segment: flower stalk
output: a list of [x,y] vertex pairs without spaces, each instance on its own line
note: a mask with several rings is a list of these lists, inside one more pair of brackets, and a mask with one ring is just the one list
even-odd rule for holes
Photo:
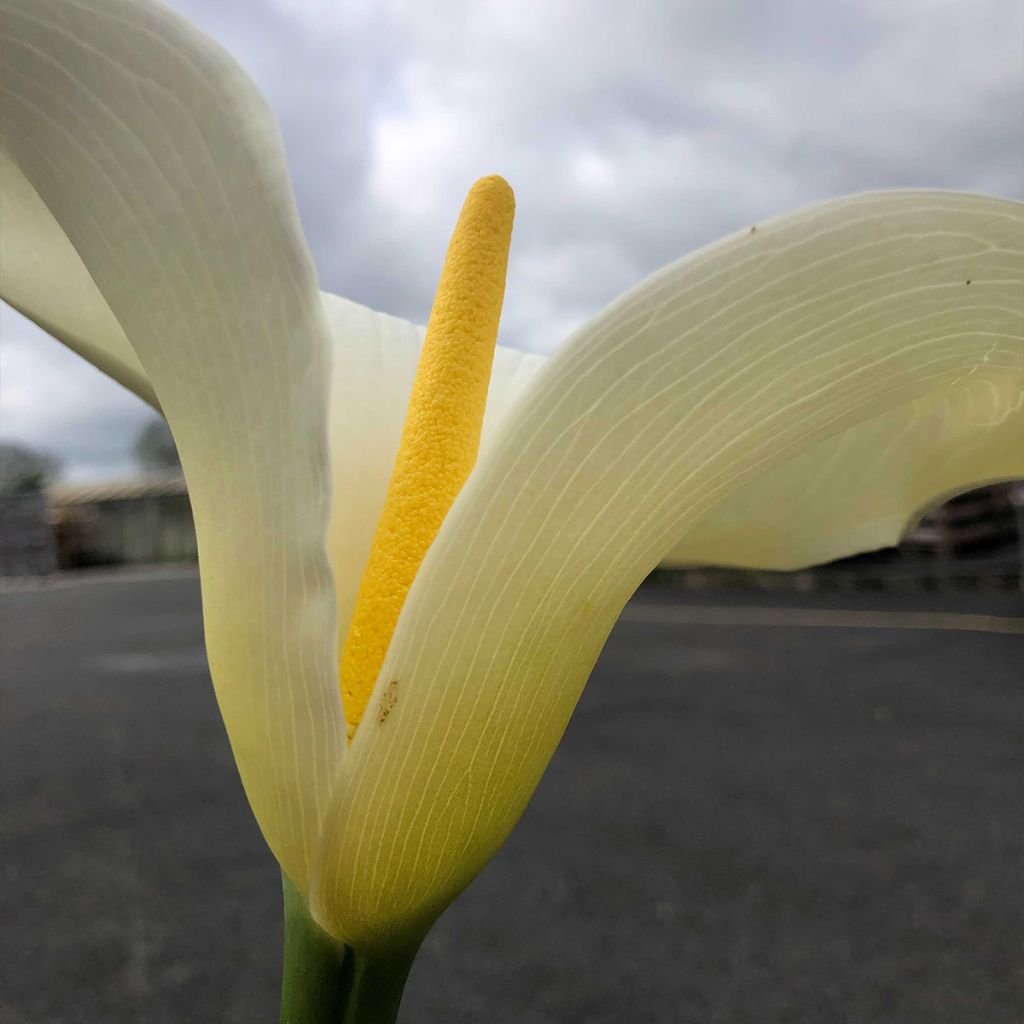
[[280,1024],[339,1024],[343,1019],[347,998],[346,978],[350,956],[345,947],[334,940],[315,923],[309,913],[304,899],[288,878],[282,873],[284,905],[284,948]]
[[369,956],[351,949],[346,950],[344,978],[346,997],[344,1013],[339,1024],[395,1024],[405,985],[418,947],[418,942],[410,952],[385,956]]
[[284,903],[284,948],[280,1024],[395,1024],[404,989],[419,943],[415,942],[403,952],[386,955],[367,955],[334,940],[312,919],[305,900],[286,876],[282,875]]

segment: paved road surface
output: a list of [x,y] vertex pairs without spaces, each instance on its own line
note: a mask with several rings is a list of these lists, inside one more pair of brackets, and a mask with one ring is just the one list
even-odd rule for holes
[[[643,590],[616,629],[555,760],[520,826],[498,857],[436,927],[413,971],[402,1024],[621,1024],[869,1024],[1018,1024],[1021,1019],[1021,667],[1024,637],[1005,632],[1006,617],[1023,611],[1016,595],[912,597],[685,595]],[[90,1024],[275,1021],[280,916],[276,871],[247,812],[206,677],[195,578],[171,573],[166,579],[114,578],[3,595],[2,902],[0,906],[0,1019],[6,1024]],[[823,617],[821,607],[857,609],[862,617]]]

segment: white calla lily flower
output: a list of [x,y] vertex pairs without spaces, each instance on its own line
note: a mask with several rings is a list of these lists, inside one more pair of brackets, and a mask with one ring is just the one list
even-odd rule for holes
[[207,648],[213,682],[247,796],[272,851],[327,933],[358,950],[381,954],[415,941],[503,843],[536,787],[618,613],[647,573],[662,561],[792,568],[890,544],[936,499],[977,484],[1024,474],[1024,207],[1009,201],[943,192],[870,193],[821,204],[744,231],[661,270],[594,317],[549,359],[497,347],[478,460],[414,577],[361,724],[349,746],[338,685],[339,639],[346,636],[395,461],[422,343],[423,329],[321,292],[297,218],[277,129],[256,88],[224,52],[173,12],[150,0],[2,0],[2,130],[0,267],[3,299],[164,413],[174,433],[190,489],[198,537]]

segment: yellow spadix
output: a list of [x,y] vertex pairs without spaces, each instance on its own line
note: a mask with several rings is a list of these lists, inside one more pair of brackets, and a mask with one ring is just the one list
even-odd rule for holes
[[406,597],[422,561],[476,461],[502,304],[514,210],[513,191],[500,176],[488,176],[477,181],[469,191],[450,242],[429,320],[395,464],[342,651],[339,679],[348,734],[351,739],[364,713]]

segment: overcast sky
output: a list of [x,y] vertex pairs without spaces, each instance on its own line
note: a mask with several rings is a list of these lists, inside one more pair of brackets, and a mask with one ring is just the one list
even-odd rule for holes
[[[424,323],[449,234],[467,185],[484,173],[501,173],[517,191],[517,213],[501,341],[546,352],[617,294],[666,262],[750,223],[816,200],[877,187],[944,187],[1024,199],[1024,7],[1019,0],[804,0],[515,0],[178,0],[175,5],[235,55],[264,90],[281,123],[302,217],[325,289]],[[65,459],[67,479],[103,479],[131,474],[134,434],[152,414],[138,401],[5,307],[0,318],[0,437],[45,449]]]

